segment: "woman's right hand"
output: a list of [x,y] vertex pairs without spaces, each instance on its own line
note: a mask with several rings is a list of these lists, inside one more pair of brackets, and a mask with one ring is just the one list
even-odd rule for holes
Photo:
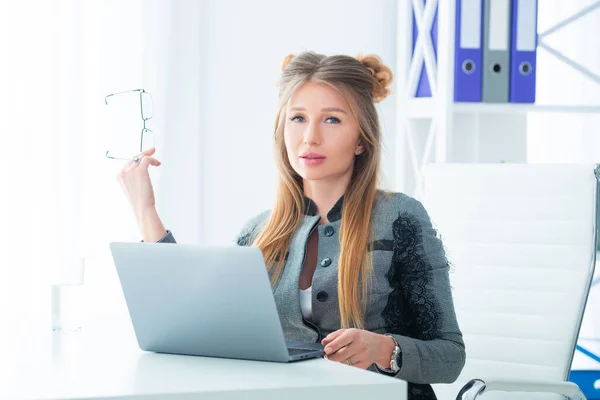
[[131,160],[127,162],[117,176],[118,179],[131,205],[139,224],[141,224],[145,215],[149,212],[155,212],[155,200],[154,193],[148,170],[150,165],[156,166],[160,166],[161,162],[151,156],[155,153],[155,148],[151,148],[136,155],[140,158],[138,162]]

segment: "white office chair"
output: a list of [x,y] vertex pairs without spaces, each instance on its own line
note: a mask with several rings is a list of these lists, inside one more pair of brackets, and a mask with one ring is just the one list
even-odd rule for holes
[[425,170],[422,200],[445,245],[451,265],[450,277],[459,325],[464,335],[467,359],[464,369],[456,383],[449,385],[439,384],[433,386],[439,400],[483,398],[487,400],[510,399],[585,399],[578,386],[567,381],[595,265],[598,177],[599,170],[595,165],[543,164],[429,164]]

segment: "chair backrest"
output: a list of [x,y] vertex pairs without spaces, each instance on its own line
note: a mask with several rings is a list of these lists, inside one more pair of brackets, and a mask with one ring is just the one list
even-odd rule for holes
[[[451,265],[450,276],[458,321],[465,339],[467,360],[463,371],[456,383],[449,385],[433,385],[440,400],[454,399],[463,384],[474,378],[533,379],[560,381],[567,380],[594,269],[596,246],[597,198],[598,191],[595,165],[551,164],[429,164],[425,171],[422,201],[444,243]],[[490,392],[482,397],[486,399],[559,399],[561,396]]]

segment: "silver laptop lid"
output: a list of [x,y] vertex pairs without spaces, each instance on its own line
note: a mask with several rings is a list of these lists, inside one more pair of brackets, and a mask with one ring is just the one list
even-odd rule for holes
[[139,346],[142,350],[158,352],[275,361],[287,361],[289,357],[262,254],[259,248],[238,246],[213,246],[207,247],[180,244],[112,242],[110,246]]

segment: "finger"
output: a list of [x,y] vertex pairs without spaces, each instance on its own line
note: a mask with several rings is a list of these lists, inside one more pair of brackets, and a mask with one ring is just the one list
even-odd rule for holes
[[139,164],[139,168],[143,168],[146,169],[151,165],[156,166],[160,166],[161,164],[160,162],[152,157],[146,156],[142,156],[144,157],[140,159]]
[[150,156],[154,154],[156,150],[155,146],[150,148],[138,154],[141,158],[142,155]]
[[329,358],[335,361],[344,362],[344,364],[348,358],[354,363],[364,358],[362,354],[365,350],[359,346],[357,342],[353,340],[353,342],[343,347],[336,352],[330,355]]
[[368,369],[371,365],[372,363],[365,361],[354,362],[354,360],[352,360],[353,364],[353,366],[362,369]]
[[134,164],[136,164],[135,158],[138,158],[140,161],[142,157],[146,156],[150,156],[155,153],[156,149],[157,148],[153,147],[142,152],[138,153],[131,159],[125,162],[124,167],[123,165],[123,170],[126,170]]
[[340,335],[327,345],[325,347],[325,353],[329,356],[337,351],[343,347],[348,345],[352,342],[353,338],[352,332],[347,330]]
[[143,158],[149,160],[150,165],[157,166],[159,166],[163,163],[157,159],[153,157],[150,157],[146,156]]
[[[123,169],[123,171],[127,171],[134,168],[137,168],[139,160],[144,156],[142,153],[138,153],[130,159],[125,162]],[[138,159],[138,161],[134,160]]]
[[329,355],[328,354],[328,359],[332,361],[341,362],[345,363],[348,358],[352,358],[353,354],[354,355],[352,350],[345,346],[341,348],[336,352]]
[[152,147],[147,150],[141,151],[143,152],[138,153],[129,160],[127,160],[123,166],[123,169],[126,169],[131,166],[131,164],[135,163],[137,161],[134,161],[136,157],[141,160],[143,156],[150,156],[156,152],[156,147]]
[[338,337],[347,330],[345,329],[340,329],[338,330],[333,332],[326,336],[321,342],[324,345],[326,345]]
[[[366,369],[369,368],[372,363],[373,362],[368,362],[362,353],[358,353],[344,358],[344,359],[339,361],[339,362],[350,366],[355,367],[362,369]],[[350,362],[347,361],[349,360]]]
[[125,172],[129,172],[140,167],[147,168],[149,164],[150,165],[158,166],[162,165],[160,161],[152,157],[146,156],[141,156],[137,162],[133,162],[127,169]]
[[131,159],[130,164],[125,171],[125,172],[129,172],[139,167],[141,163],[146,156],[142,155],[141,156],[137,156],[134,158],[138,158],[138,161],[132,160]]

